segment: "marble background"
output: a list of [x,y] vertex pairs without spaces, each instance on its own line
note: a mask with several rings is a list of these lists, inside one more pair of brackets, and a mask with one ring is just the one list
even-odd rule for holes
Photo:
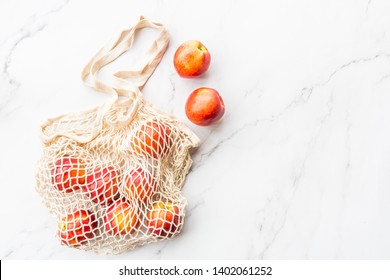
[[[390,0],[381,0],[211,1],[202,0],[190,1],[121,1],[5,0],[0,2],[0,202],[1,208],[0,259],[390,259]],[[199,135],[203,143],[193,156],[194,163],[183,190],[189,204],[185,227],[180,235],[173,240],[152,244],[118,256],[101,256],[60,246],[55,237],[55,219],[48,214],[35,190],[35,165],[42,151],[39,126],[48,118],[72,111],[84,110],[102,104],[108,96],[85,88],[80,79],[80,73],[85,63],[100,47],[122,29],[135,23],[140,15],[164,23],[171,32],[171,44],[162,62],[144,89],[145,97],[162,109],[182,119]],[[212,127],[197,127],[187,120],[184,113],[184,103],[189,93],[200,85],[218,89],[226,103],[226,113],[222,122]],[[181,79],[175,72],[172,61],[174,50],[187,39],[199,39],[208,47],[212,56],[211,68],[204,77],[194,80]],[[141,33],[133,51],[108,67],[107,72],[133,67],[156,33]]]

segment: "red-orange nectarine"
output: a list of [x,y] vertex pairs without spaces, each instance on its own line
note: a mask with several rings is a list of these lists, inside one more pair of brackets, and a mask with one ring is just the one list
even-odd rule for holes
[[133,169],[125,178],[125,184],[123,192],[129,200],[134,200],[140,202],[145,202],[149,198],[150,198],[154,191],[156,186],[156,183],[153,178],[149,171],[147,171],[141,168]]
[[210,53],[204,45],[200,42],[196,40],[191,40],[183,43],[176,51],[174,55],[174,66],[177,72],[181,77],[188,78],[196,77],[201,75],[206,72],[209,67],[211,59]]
[[149,121],[141,126],[139,130],[136,132],[133,145],[137,153],[153,158],[157,158],[164,155],[167,151],[170,145],[170,138],[169,138],[171,131],[169,127],[163,123],[159,121]]
[[199,88],[192,92],[188,98],[185,106],[185,110],[186,114],[190,121],[198,125],[202,126],[206,126],[214,123],[221,119],[224,114],[225,110],[225,106],[223,101],[220,95],[215,89],[202,87],[204,88]]
[[60,239],[61,243],[70,246],[78,246],[86,243],[89,239],[93,238],[93,233],[97,226],[97,222],[94,215],[88,210],[81,209],[73,212],[62,218],[58,225],[58,235]]
[[118,185],[118,172],[111,166],[95,169],[94,172],[88,175],[86,185],[83,186],[83,191],[90,197],[92,201],[99,204],[108,205],[115,199],[119,196]]
[[55,162],[54,167],[51,171],[52,177],[52,182],[56,187],[60,191],[64,191],[67,193],[73,192],[73,191],[78,189],[85,181],[85,166],[83,162],[77,158],[68,156],[64,156]]
[[147,216],[148,220],[148,226],[149,232],[156,236],[161,237],[170,237],[177,231],[180,220],[179,212],[179,208],[171,202],[167,201],[160,201],[154,203],[152,207],[149,211]]

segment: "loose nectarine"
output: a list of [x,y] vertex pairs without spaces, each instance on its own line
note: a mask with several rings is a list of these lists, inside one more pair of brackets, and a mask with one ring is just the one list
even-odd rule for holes
[[190,121],[198,125],[202,126],[206,126],[214,123],[221,119],[224,114],[225,110],[225,106],[223,101],[220,95],[215,89],[202,87],[204,88],[199,88],[192,92],[188,98],[185,106],[185,110],[186,114]]
[[210,53],[204,45],[200,42],[196,40],[191,40],[183,43],[176,51],[174,55],[174,66],[177,72],[181,77],[188,78],[196,77],[201,75],[206,72],[209,67],[211,59]]
[[60,239],[61,243],[70,246],[78,246],[86,243],[89,239],[93,238],[93,233],[97,226],[97,222],[94,215],[88,210],[81,209],[73,212],[62,218],[58,224],[58,235]]

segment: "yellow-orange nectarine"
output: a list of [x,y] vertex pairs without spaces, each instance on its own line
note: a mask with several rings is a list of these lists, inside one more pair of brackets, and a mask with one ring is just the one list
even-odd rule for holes
[[138,210],[133,203],[125,200],[118,200],[111,205],[107,210],[103,218],[105,224],[105,228],[108,234],[112,235],[116,235],[118,234],[122,235],[126,234],[131,233],[139,226],[139,215]]

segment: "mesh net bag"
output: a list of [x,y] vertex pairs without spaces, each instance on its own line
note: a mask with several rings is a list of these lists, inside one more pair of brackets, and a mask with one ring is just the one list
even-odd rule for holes
[[[106,103],[91,110],[63,115],[49,120],[42,126],[43,154],[38,163],[37,174],[37,190],[49,210],[58,220],[57,237],[63,245],[84,250],[90,250],[103,254],[117,254],[149,243],[174,237],[182,228],[185,215],[186,200],[181,194],[181,189],[192,162],[190,156],[189,149],[199,144],[199,138],[180,121],[174,117],[159,110],[145,100],[141,92],[142,88],[161,60],[168,46],[169,36],[164,26],[141,17],[135,26],[122,32],[118,38],[101,49],[91,60],[82,72],[82,79],[89,86],[99,91],[107,93],[111,96]],[[138,30],[144,28],[154,28],[159,30],[159,35],[147,53],[144,65],[139,71],[123,71],[115,74],[112,83],[104,83],[98,79],[98,72],[105,65],[116,59],[130,48]],[[130,82],[127,78],[133,78],[134,82]]]

